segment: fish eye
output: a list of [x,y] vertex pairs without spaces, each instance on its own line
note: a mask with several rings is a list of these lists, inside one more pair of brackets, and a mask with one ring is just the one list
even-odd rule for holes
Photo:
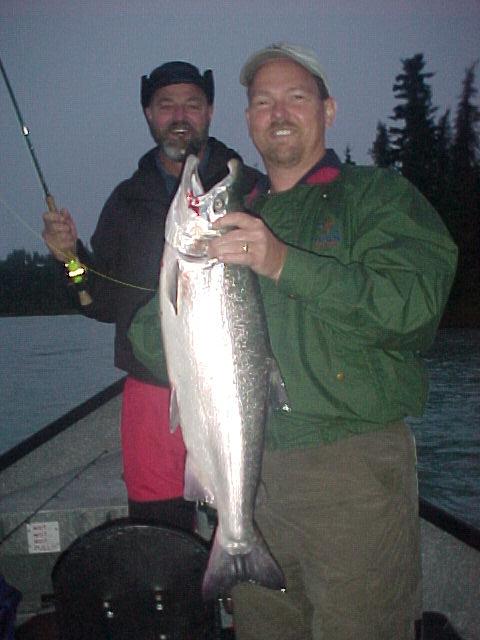
[[223,209],[225,204],[224,199],[220,196],[218,196],[214,199],[213,204],[213,209],[215,213],[217,213]]

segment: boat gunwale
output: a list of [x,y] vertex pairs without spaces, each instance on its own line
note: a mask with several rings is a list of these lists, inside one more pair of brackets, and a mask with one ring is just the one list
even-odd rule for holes
[[420,496],[419,501],[419,513],[420,517],[433,525],[451,535],[462,542],[480,552],[480,529],[467,521],[463,520]]
[[0,473],[18,461],[75,424],[123,392],[123,388],[126,376],[124,376],[85,401],[72,409],[62,416],[40,429],[35,433],[0,455]]

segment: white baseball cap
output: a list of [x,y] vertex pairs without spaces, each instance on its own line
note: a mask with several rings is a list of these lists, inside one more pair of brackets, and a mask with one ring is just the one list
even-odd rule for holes
[[244,65],[240,73],[240,83],[245,86],[250,86],[255,74],[260,67],[268,61],[272,59],[285,58],[292,60],[303,67],[322,82],[324,86],[326,95],[322,96],[324,99],[330,96],[330,92],[326,76],[315,54],[312,50],[295,45],[281,42],[279,43],[274,43],[250,56]]

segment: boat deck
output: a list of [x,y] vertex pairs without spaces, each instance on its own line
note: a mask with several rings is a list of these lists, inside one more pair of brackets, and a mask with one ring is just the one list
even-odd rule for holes
[[[17,637],[24,640],[30,638],[55,638],[51,571],[59,555],[80,536],[107,521],[125,517],[127,513],[127,500],[122,474],[118,428],[122,385],[121,380],[0,458],[0,562],[5,579],[21,591],[23,597],[17,613],[18,624]],[[421,515],[424,611],[431,612],[426,616],[424,638],[480,640],[480,532],[421,499],[420,506]]]

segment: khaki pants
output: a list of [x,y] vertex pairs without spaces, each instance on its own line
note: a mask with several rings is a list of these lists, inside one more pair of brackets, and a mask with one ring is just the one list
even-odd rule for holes
[[415,444],[409,430],[403,423],[396,423],[376,432],[355,436],[318,448],[265,452],[262,478],[267,493],[256,508],[256,520],[273,554],[283,569],[287,580],[287,589],[284,593],[244,583],[233,590],[236,637],[241,640],[411,640],[414,636],[414,620],[421,615],[421,581]]

